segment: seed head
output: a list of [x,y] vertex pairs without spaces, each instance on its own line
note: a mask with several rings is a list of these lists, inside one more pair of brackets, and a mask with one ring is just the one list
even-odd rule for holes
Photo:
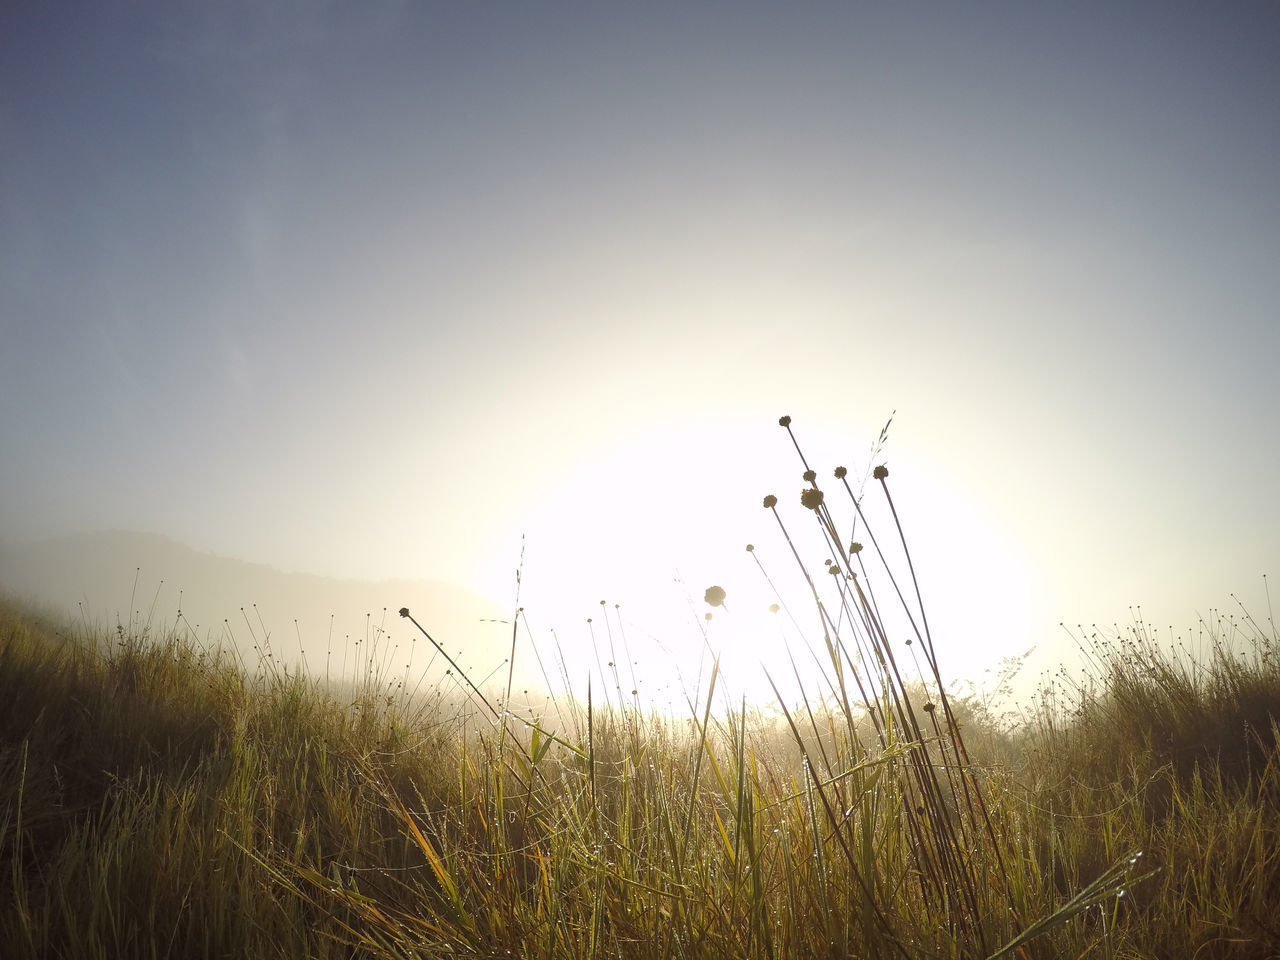
[[839,466],[835,468],[834,474],[835,478],[839,479],[843,479],[847,474],[847,469],[843,466]]
[[791,419],[789,415],[785,415],[780,417],[778,421],[779,425],[785,428],[790,425]]
[[802,505],[809,509],[816,511],[822,504],[825,496],[821,490],[811,488],[802,491],[801,496],[801,501]]
[[750,543],[746,545],[746,551],[749,552],[753,552],[755,548],[754,549],[754,545]]
[[849,552],[852,554],[860,553],[863,548],[863,546],[859,541],[854,541],[850,543]]
[[814,482],[816,478],[816,473],[812,470],[806,470],[802,476],[803,480],[810,483]]
[[886,479],[889,474],[887,467],[883,465],[877,465],[873,471],[873,477],[878,480]]
[[777,500],[776,496],[772,495],[767,495],[763,500],[763,506],[768,509],[772,509],[776,506]]
[[770,613],[777,613],[780,608],[778,604],[774,603],[769,606],[768,609]]
[[399,615],[403,618],[409,617],[409,610],[406,606],[399,609]]
[[726,598],[726,592],[721,586],[712,586],[707,588],[704,594],[704,599],[706,603],[713,607],[723,605]]

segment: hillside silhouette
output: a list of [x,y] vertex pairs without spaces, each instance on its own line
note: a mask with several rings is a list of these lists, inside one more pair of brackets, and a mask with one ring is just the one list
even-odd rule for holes
[[311,673],[340,672],[344,658],[353,667],[356,641],[374,640],[389,658],[397,645],[424,642],[396,612],[405,605],[447,649],[464,651],[467,662],[482,675],[502,661],[510,644],[509,613],[476,593],[444,582],[403,580],[360,581],[281,571],[269,566],[202,552],[162,536],[140,532],[110,531],[0,546],[0,591],[25,605],[38,607],[97,632],[114,631],[116,624],[161,633],[171,628],[190,630],[199,640],[212,644],[231,642],[248,659],[264,639],[278,658],[296,662],[301,647]]

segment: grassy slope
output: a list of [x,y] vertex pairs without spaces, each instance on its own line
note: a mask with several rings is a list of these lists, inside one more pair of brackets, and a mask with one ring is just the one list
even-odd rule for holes
[[[1260,630],[1243,656],[1218,646],[1201,667],[1163,653],[1139,630],[1119,642],[1096,644],[1094,686],[1054,694],[1013,734],[985,728],[981,711],[957,705],[973,760],[960,771],[987,798],[991,842],[952,792],[941,821],[927,815],[906,768],[923,757],[947,754],[913,752],[907,739],[868,751],[865,721],[839,715],[796,718],[795,729],[747,715],[668,720],[567,708],[550,727],[587,757],[517,725],[510,732],[439,706],[414,710],[373,682],[349,704],[277,671],[254,677],[174,639],[119,634],[93,644],[10,609],[0,612],[0,939],[7,957],[625,956],[636,957],[984,956],[1121,865],[1084,908],[1010,954],[1027,957],[1280,957],[1280,762],[1275,739],[1280,706],[1280,643]],[[972,852],[952,865],[970,887],[929,883],[925,874],[948,868],[950,830]],[[1114,891],[1150,868],[1160,872],[1116,897]]]

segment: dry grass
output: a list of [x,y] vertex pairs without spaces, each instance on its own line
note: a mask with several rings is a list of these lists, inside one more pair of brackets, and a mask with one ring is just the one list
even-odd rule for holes
[[1273,626],[1212,624],[1202,651],[1165,650],[1139,624],[1122,637],[1082,639],[1094,662],[1089,678],[1049,689],[1016,729],[994,723],[978,704],[957,699],[939,677],[922,601],[884,475],[878,470],[869,487],[888,509],[883,530],[870,527],[863,498],[840,470],[830,489],[778,510],[780,545],[797,542],[800,521],[823,538],[832,564],[815,581],[798,547],[793,555],[828,643],[822,683],[805,707],[777,716],[747,709],[711,712],[712,688],[683,719],[564,699],[536,723],[474,696],[465,702],[411,696],[375,672],[347,693],[261,664],[256,670],[178,638],[121,629],[107,638],[85,638],[9,609],[0,618],[0,940],[11,957],[907,957],[1280,957],[1280,874],[1279,643]]

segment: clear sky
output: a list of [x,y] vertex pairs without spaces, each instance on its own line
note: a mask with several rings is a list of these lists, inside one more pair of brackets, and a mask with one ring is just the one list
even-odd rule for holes
[[[774,492],[796,513],[800,466],[776,417],[789,413],[821,476],[841,462],[861,476],[880,426],[897,410],[885,453],[945,654],[965,670],[1027,647],[1066,649],[1057,622],[1125,621],[1130,605],[1181,629],[1234,593],[1263,609],[1262,574],[1280,571],[1280,7],[1270,3],[866,4],[47,3],[17,1],[0,7],[0,537],[15,541],[110,527],[154,531],[232,557],[336,577],[449,579],[510,604],[524,535],[523,599],[531,620],[579,646],[583,620],[606,598],[641,623],[670,596],[724,583],[733,617],[769,603],[742,547],[752,541],[780,576],[794,576],[760,497]],[[691,618],[665,639],[663,658],[702,644]],[[722,636],[746,672],[757,647]]]

